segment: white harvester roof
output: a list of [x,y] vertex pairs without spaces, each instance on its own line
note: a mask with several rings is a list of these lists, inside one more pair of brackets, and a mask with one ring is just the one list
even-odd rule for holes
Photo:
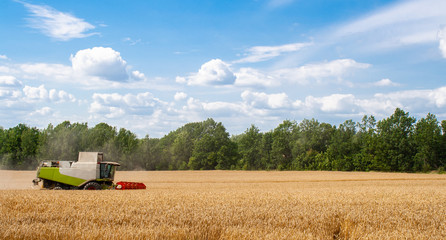
[[78,161],[79,162],[93,162],[97,163],[99,162],[103,162],[103,153],[101,152],[79,152]]

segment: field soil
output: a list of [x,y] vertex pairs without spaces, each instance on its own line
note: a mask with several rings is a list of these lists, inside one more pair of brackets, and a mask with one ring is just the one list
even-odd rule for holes
[[147,190],[114,190],[94,191],[72,190],[42,190],[31,183],[36,171],[0,171],[0,239],[281,239],[446,239],[446,175],[432,174],[333,172],[223,171],[159,171],[155,172],[139,171],[117,171],[116,181],[136,181],[145,183]]

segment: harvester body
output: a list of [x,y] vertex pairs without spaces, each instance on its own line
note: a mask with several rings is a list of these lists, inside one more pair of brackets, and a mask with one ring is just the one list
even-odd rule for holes
[[95,190],[111,188],[113,187],[113,182],[116,169],[120,164],[113,162],[106,162],[104,161],[103,153],[99,152],[80,152],[77,161],[42,161],[39,166],[37,172],[37,178],[33,180],[34,184],[37,185],[39,181],[43,181],[42,187],[49,189],[88,189]]

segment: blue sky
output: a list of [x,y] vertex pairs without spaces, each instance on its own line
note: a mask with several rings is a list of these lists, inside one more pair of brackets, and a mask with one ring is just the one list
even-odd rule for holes
[[429,112],[435,114],[440,121],[446,118],[446,0],[411,0],[407,1],[383,0],[312,0],[192,1],[177,0],[153,1],[94,0],[90,1],[24,1],[5,0],[0,2],[0,127],[9,128],[21,123],[44,128],[50,123],[56,125],[63,121],[86,122],[92,127],[101,122],[131,130],[139,136],[161,137],[189,122],[202,121],[210,117],[222,122],[231,134],[240,134],[253,123],[263,131],[269,131],[286,119],[300,121],[306,117],[338,125],[349,118],[359,122],[363,115],[373,115],[378,119],[390,116],[398,106],[419,119]]

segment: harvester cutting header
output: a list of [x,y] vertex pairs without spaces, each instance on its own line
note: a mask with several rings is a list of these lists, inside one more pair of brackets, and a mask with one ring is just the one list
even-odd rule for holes
[[113,184],[116,167],[120,166],[120,164],[115,162],[108,162],[104,161],[104,154],[101,152],[79,152],[78,161],[41,161],[37,170],[37,178],[33,180],[34,185],[38,185],[39,182],[43,181],[42,188],[49,189],[81,189],[90,190],[113,189],[118,189],[122,190],[127,189],[146,189],[146,187],[143,183],[129,182],[120,182]]

